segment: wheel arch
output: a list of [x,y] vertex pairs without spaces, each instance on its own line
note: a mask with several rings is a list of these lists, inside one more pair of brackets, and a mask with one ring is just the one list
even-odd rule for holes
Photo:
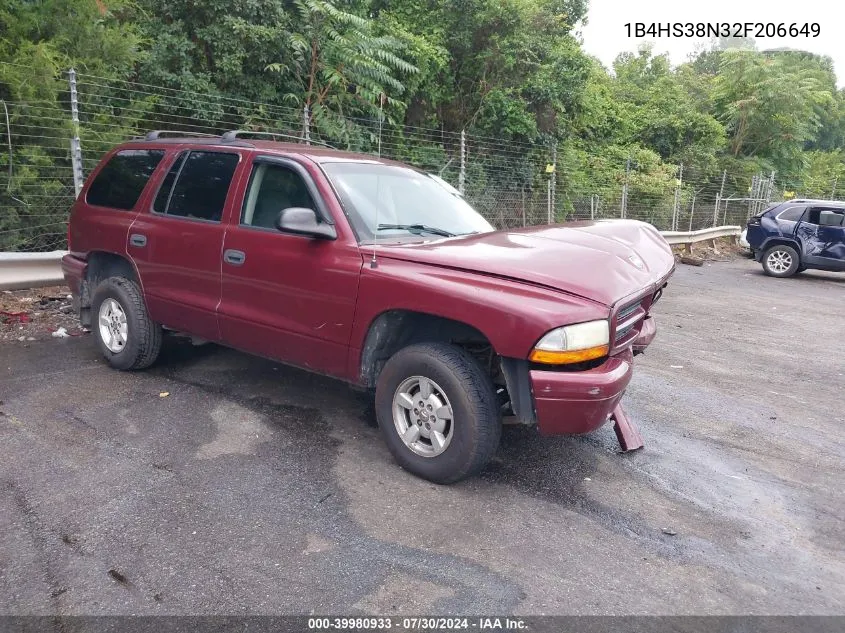
[[767,250],[775,246],[788,246],[794,249],[798,255],[800,262],[801,258],[801,246],[797,239],[780,236],[775,236],[767,239],[759,249],[758,249],[762,256]]
[[94,291],[99,283],[108,277],[117,276],[125,277],[140,285],[140,278],[133,262],[127,256],[107,251],[91,251],[86,258],[86,271],[85,278],[81,280],[79,302],[80,322],[83,327],[91,328],[91,301]]
[[480,330],[469,323],[430,313],[406,309],[390,309],[382,312],[373,318],[367,329],[358,361],[358,378],[360,383],[367,388],[373,388],[386,361],[397,351],[412,344],[427,342],[447,342],[466,348],[477,349],[488,348],[491,358],[495,356],[495,349],[489,337]]

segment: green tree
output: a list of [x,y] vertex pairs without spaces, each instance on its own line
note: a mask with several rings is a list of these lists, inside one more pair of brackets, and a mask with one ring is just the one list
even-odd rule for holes
[[793,173],[801,169],[803,145],[813,139],[821,124],[821,113],[832,105],[833,97],[823,71],[807,64],[805,58],[784,53],[763,54],[751,51],[731,50],[722,54],[719,72],[714,87],[714,98],[718,115],[728,130],[730,155],[736,158],[759,158],[781,173]]
[[385,104],[391,106],[401,105],[398,99],[405,91],[402,76],[415,74],[419,70],[402,56],[404,45],[400,40],[391,36],[376,33],[373,22],[363,17],[339,9],[326,0],[292,0],[298,16],[287,36],[289,50],[284,61],[273,62],[267,68],[294,80],[296,88],[283,96],[289,102],[306,106],[318,126],[335,135],[342,132],[348,116],[358,114],[375,114]]

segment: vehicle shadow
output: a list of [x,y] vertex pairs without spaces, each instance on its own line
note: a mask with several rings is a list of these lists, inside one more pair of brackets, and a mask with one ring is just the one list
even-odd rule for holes
[[[845,274],[829,271],[824,271],[812,269],[796,273],[793,277],[785,278],[786,281],[801,281],[805,283],[814,283],[819,284],[824,283],[845,284]],[[761,270],[757,270],[746,274],[756,277],[780,281],[783,278],[777,278],[767,275]]]

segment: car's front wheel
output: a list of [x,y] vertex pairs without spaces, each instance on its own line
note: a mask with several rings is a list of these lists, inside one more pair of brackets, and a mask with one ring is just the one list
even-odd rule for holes
[[407,346],[390,358],[380,374],[376,388],[376,414],[384,439],[397,462],[405,469],[421,477],[440,484],[453,483],[479,472],[490,460],[498,447],[501,434],[501,424],[492,382],[475,360],[461,348],[444,343],[426,343]]
[[771,276],[778,277],[788,277],[793,275],[797,272],[800,265],[799,255],[795,249],[789,246],[783,245],[777,245],[768,249],[764,254],[762,260],[762,265],[765,273]]
[[107,361],[112,367],[122,370],[142,369],[151,365],[156,359],[159,353],[162,341],[162,328],[150,319],[140,289],[136,283],[124,277],[111,277],[102,281],[95,290],[92,299],[92,313],[96,319],[92,327],[99,347]]

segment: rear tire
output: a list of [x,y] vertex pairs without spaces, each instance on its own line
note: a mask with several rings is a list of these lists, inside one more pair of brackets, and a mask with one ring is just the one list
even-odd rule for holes
[[91,309],[93,331],[100,349],[109,364],[114,368],[121,370],[134,370],[146,368],[153,364],[159,353],[162,341],[162,327],[151,320],[147,311],[141,291],[136,283],[124,277],[109,277],[99,284],[93,294]]
[[379,376],[376,388],[376,416],[387,446],[400,466],[418,476],[439,484],[453,483],[477,473],[489,462],[498,447],[501,435],[501,423],[492,382],[475,360],[461,348],[443,343],[423,343],[403,348],[388,360]]
[[800,259],[796,250],[790,246],[782,245],[776,245],[766,250],[762,258],[762,264],[764,272],[768,275],[781,278],[793,276],[797,271],[800,265]]

